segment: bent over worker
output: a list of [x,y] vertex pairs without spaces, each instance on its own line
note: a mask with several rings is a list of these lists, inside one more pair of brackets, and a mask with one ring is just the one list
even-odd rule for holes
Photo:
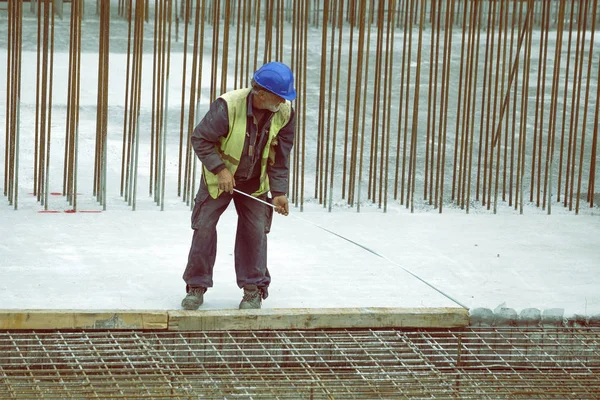
[[288,160],[293,144],[295,125],[295,114],[290,102],[295,99],[294,79],[290,68],[280,62],[271,62],[262,66],[254,73],[251,88],[240,89],[225,93],[212,103],[209,110],[194,130],[191,141],[196,154],[203,165],[202,177],[191,218],[191,224],[194,231],[186,269],[183,275],[187,292],[181,307],[189,311],[198,309],[208,288],[213,287],[213,269],[215,262],[217,246],[217,222],[233,198],[238,217],[235,245],[235,269],[238,287],[243,289],[243,297],[239,305],[239,309],[252,309],[261,307],[262,300],[267,298],[271,279],[267,264],[267,234],[270,230],[273,208],[253,198],[237,192],[239,191],[263,201],[270,201],[278,213],[285,215],[289,212],[287,195],[289,171]]

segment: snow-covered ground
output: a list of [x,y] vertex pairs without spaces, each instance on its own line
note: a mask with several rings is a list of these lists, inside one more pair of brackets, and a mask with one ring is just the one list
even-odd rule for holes
[[[563,308],[566,316],[600,314],[600,221],[598,208],[583,208],[578,216],[557,204],[551,214],[527,203],[523,216],[503,202],[496,215],[474,202],[469,213],[447,203],[442,213],[417,200],[414,214],[396,201],[389,201],[386,214],[369,202],[364,202],[359,213],[337,198],[331,213],[310,197],[315,187],[307,184],[303,212],[294,207],[290,217],[275,216],[269,243],[269,268],[274,279],[264,307],[275,308],[302,307],[485,307],[493,309],[501,305],[519,310],[531,307],[542,309]],[[149,134],[142,133],[140,153],[139,186],[136,211],[132,211],[119,192],[124,91],[124,53],[111,54],[109,101],[109,143],[107,211],[89,213],[102,210],[92,195],[93,153],[95,144],[97,55],[90,43],[82,58],[82,82],[95,82],[82,85],[77,213],[61,212],[72,208],[62,196],[50,196],[49,209],[58,213],[41,213],[43,208],[33,195],[33,133],[35,110],[35,79],[24,79],[22,89],[19,209],[15,211],[4,197],[0,201],[0,308],[17,309],[39,308],[90,309],[177,309],[184,294],[183,272],[191,238],[189,207],[176,194],[177,176],[178,112],[170,112],[165,210],[161,212],[148,193]],[[242,293],[236,286],[233,265],[233,244],[236,220],[233,206],[224,213],[219,226],[219,249],[215,271],[215,287],[207,293],[203,309],[237,308]],[[50,192],[62,192],[62,154],[64,147],[66,91],[55,90]],[[23,77],[35,76],[35,49],[31,18],[23,58]],[[63,50],[56,51],[54,88],[67,87],[68,54]],[[148,74],[144,80],[141,124],[149,127],[151,80]],[[0,48],[0,99],[6,99],[6,46]],[[182,52],[172,54],[172,77],[180,73]],[[308,163],[314,163],[314,143],[308,142]],[[145,74],[151,73],[151,52],[145,58]],[[181,86],[173,78],[171,91],[181,94]],[[310,124],[316,123],[316,108],[309,109]],[[5,153],[4,127],[0,139],[0,155]],[[0,120],[5,127],[5,105],[1,103]],[[307,182],[314,181],[314,171],[307,167]],[[320,35],[312,33],[315,48],[320,46]],[[6,14],[1,15],[2,32],[6,32]],[[87,26],[96,30],[93,19]],[[0,173],[4,177],[5,168],[2,162]]]

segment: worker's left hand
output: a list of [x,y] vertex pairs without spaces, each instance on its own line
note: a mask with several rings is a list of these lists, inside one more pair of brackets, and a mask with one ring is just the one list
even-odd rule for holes
[[273,198],[272,202],[275,207],[275,211],[280,214],[287,216],[289,213],[288,198],[284,195],[280,195],[282,196],[277,196]]

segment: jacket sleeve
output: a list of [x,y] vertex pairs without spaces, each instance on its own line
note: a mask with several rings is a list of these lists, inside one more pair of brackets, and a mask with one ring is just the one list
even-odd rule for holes
[[288,190],[289,168],[289,156],[293,146],[296,122],[295,116],[295,112],[292,108],[290,119],[286,125],[279,131],[277,138],[277,144],[275,147],[275,159],[273,164],[268,166],[268,170],[267,171],[269,179],[270,190],[273,197],[287,194]]
[[198,158],[207,169],[214,174],[216,174],[226,167],[216,150],[216,146],[220,138],[227,136],[229,130],[228,111],[226,102],[222,99],[216,99],[210,106],[209,110],[194,130],[191,139],[191,143]]

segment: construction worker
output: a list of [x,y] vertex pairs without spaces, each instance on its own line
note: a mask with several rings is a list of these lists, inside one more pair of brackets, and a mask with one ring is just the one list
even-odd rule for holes
[[[196,154],[203,165],[203,173],[191,218],[193,238],[183,279],[186,283],[186,295],[182,302],[182,309],[195,310],[203,303],[204,292],[213,285],[213,267],[215,262],[217,245],[217,222],[233,198],[238,217],[235,245],[235,269],[238,287],[243,288],[243,297],[239,305],[239,309],[256,309],[261,307],[262,299],[266,299],[271,278],[267,266],[267,234],[270,229],[274,209],[282,215],[289,215],[287,194],[289,170],[288,160],[293,144],[295,125],[295,114],[290,102],[296,98],[293,74],[289,67],[279,62],[271,62],[262,66],[254,73],[251,88],[240,89],[225,93],[212,103],[209,110],[194,130],[191,141]],[[257,199],[270,202],[275,207],[270,207]]]

